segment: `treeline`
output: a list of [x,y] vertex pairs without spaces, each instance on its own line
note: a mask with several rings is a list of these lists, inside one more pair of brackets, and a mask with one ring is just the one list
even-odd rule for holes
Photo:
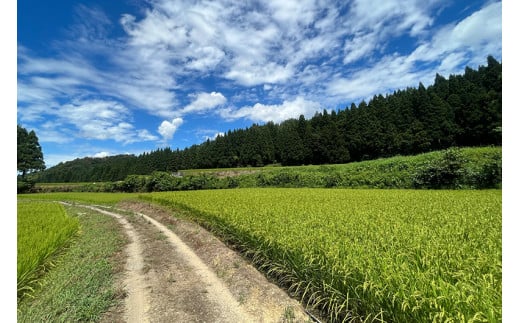
[[[437,74],[433,84],[426,88],[421,82],[418,87],[399,90],[385,96],[377,95],[367,102],[363,101],[357,105],[353,103],[343,110],[317,113],[307,121],[302,115],[297,119],[290,119],[278,124],[270,122],[263,125],[253,124],[250,128],[228,131],[225,135],[182,150],[161,149],[138,156],[117,156],[97,160],[89,159],[60,164],[41,173],[39,182],[113,181],[120,180],[131,174],[149,174],[153,171],[173,171],[183,169],[221,168],[271,165],[334,164],[374,159],[399,155],[413,155],[457,146],[462,147],[493,145],[501,145],[502,75],[502,64],[489,55],[486,66],[481,66],[476,70],[467,66],[463,75],[451,75],[447,78]],[[76,167],[69,164],[82,162],[84,167]]]
[[150,174],[154,171],[160,171],[171,172],[177,169],[172,162],[173,151],[169,148],[166,148],[142,154],[138,156],[132,155],[120,155],[101,158],[95,158],[89,157],[76,159],[72,161],[61,163],[35,175],[34,180],[38,182],[55,183],[94,182],[101,182],[122,180],[127,176],[131,174],[139,175]]

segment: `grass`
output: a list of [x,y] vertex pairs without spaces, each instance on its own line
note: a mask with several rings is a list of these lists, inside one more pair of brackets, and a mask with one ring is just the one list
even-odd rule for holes
[[115,220],[110,217],[85,209],[74,207],[66,207],[67,213],[74,214],[80,223],[80,233],[72,242],[68,249],[53,260],[54,266],[39,280],[39,287],[32,293],[32,297],[27,297],[18,302],[18,322],[65,322],[98,321],[109,308],[117,303],[123,294],[123,290],[115,284],[114,275],[123,269],[118,265],[126,239]]

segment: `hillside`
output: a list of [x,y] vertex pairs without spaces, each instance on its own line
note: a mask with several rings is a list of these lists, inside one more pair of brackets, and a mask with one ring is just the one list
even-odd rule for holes
[[35,191],[40,192],[74,191],[79,192],[142,192],[238,188],[271,187],[355,188],[432,189],[467,189],[500,188],[502,179],[502,147],[470,147],[468,148],[454,148],[411,156],[398,156],[367,161],[347,163],[348,164],[268,167],[191,170],[181,171],[174,173],[170,172],[156,171],[149,175],[129,175],[123,181],[86,183],[37,184]]

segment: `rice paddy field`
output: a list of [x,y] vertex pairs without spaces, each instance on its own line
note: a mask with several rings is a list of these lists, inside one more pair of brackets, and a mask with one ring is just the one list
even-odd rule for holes
[[20,296],[27,292],[32,290],[31,286],[33,282],[37,277],[40,267],[61,247],[77,232],[79,225],[78,219],[68,216],[63,206],[57,202],[18,200],[17,207],[17,285],[18,295]]
[[141,198],[174,208],[187,210],[190,217],[212,229],[246,252],[255,264],[309,305],[321,311],[332,321],[439,322],[500,322],[502,318],[502,234],[502,190],[384,190],[255,188],[247,189],[155,193],[141,194]]
[[[22,233],[23,228],[31,226],[20,222],[34,223],[38,220],[50,221],[50,217],[22,216],[36,207],[53,208],[52,213],[64,222],[61,205],[49,201],[76,201],[89,204],[116,205],[121,200],[138,198],[172,208],[177,216],[188,217],[210,229],[249,257],[255,265],[309,306],[320,312],[329,322],[502,322],[502,190],[410,190],[294,188],[243,188],[238,189],[142,193],[59,193],[18,195],[18,225],[19,245],[29,246],[29,242],[20,243],[20,235],[33,238],[39,246],[47,244],[35,233]],[[49,236],[58,236],[53,231],[71,226],[69,233],[73,231],[74,224],[41,224],[48,227]],[[19,259],[25,258],[19,249]],[[27,247],[31,252],[37,247]],[[29,202],[38,198],[41,202]]]

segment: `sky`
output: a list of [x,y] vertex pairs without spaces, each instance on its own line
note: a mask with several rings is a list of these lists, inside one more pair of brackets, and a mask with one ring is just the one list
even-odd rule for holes
[[419,0],[335,1],[305,0],[239,1],[150,0],[90,1],[62,0],[18,0],[17,8],[17,124],[37,133],[47,167],[76,158],[142,153],[166,147],[180,149],[204,142],[228,131],[271,121],[278,122],[303,115],[308,118],[321,111],[342,109],[378,94],[386,94],[398,89],[432,84],[436,73],[446,76],[463,73],[465,66],[475,68],[486,63],[488,54],[502,62],[502,1]]

